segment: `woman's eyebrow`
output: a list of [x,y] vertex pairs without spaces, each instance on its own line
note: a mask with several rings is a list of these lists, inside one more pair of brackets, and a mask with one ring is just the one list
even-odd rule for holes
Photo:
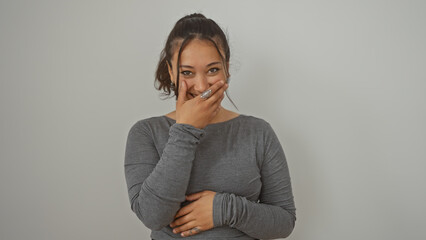
[[[220,64],[220,62],[213,62],[206,65],[206,67],[208,67],[215,64]],[[191,68],[195,68],[193,66],[187,65],[180,65],[181,69],[182,67]]]

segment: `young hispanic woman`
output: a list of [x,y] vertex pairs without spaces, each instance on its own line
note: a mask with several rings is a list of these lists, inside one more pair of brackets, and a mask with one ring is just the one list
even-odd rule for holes
[[285,238],[290,235],[294,228],[296,219],[295,207],[288,167],[282,146],[270,124],[264,120],[253,116],[235,113],[222,107],[221,102],[227,89],[230,75],[228,71],[229,66],[230,52],[226,36],[220,27],[212,20],[199,13],[195,13],[181,18],[175,25],[168,37],[165,47],[161,55],[156,74],[157,88],[167,95],[173,90],[176,97],[176,110],[167,114],[137,121],[131,128],[128,134],[125,153],[125,174],[131,209],[145,226],[152,230],[150,237],[155,240],[184,238],[197,239],[262,239]]

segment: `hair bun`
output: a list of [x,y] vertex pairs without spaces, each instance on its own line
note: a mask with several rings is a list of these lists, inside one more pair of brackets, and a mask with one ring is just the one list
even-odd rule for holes
[[188,15],[187,15],[181,18],[178,22],[190,19],[192,20],[193,19],[198,19],[196,18],[203,19],[207,19],[203,14],[199,13],[193,13]]

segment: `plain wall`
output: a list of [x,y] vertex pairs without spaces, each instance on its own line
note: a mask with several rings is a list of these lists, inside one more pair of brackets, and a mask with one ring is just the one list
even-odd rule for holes
[[[426,167],[426,2],[420,1],[167,1],[0,1],[1,150],[0,175],[0,239],[14,240],[29,239],[149,239],[150,230],[145,227],[131,210],[124,175],[124,149],[129,128],[138,120],[174,111],[175,98],[162,101],[153,84],[156,65],[167,36],[176,21],[187,13],[200,12],[213,19],[228,32],[231,50],[231,83],[228,91],[241,113],[262,118],[270,122],[279,137],[288,161],[297,211],[296,226],[289,240],[425,239]],[[230,110],[237,111],[225,97],[223,105]]]

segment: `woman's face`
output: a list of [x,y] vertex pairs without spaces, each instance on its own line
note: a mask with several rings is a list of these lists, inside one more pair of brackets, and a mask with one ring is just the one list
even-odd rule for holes
[[[192,39],[184,48],[181,54],[179,72],[179,88],[181,85],[181,81],[184,80],[187,84],[187,98],[191,99],[199,95],[206,90],[212,85],[218,81],[223,80],[227,83],[227,79],[225,71],[223,67],[221,58],[215,46],[209,40]],[[177,58],[179,49],[177,49],[173,55],[172,60],[172,69],[168,65],[170,77],[173,83],[176,84]],[[226,69],[230,65],[227,62]]]

